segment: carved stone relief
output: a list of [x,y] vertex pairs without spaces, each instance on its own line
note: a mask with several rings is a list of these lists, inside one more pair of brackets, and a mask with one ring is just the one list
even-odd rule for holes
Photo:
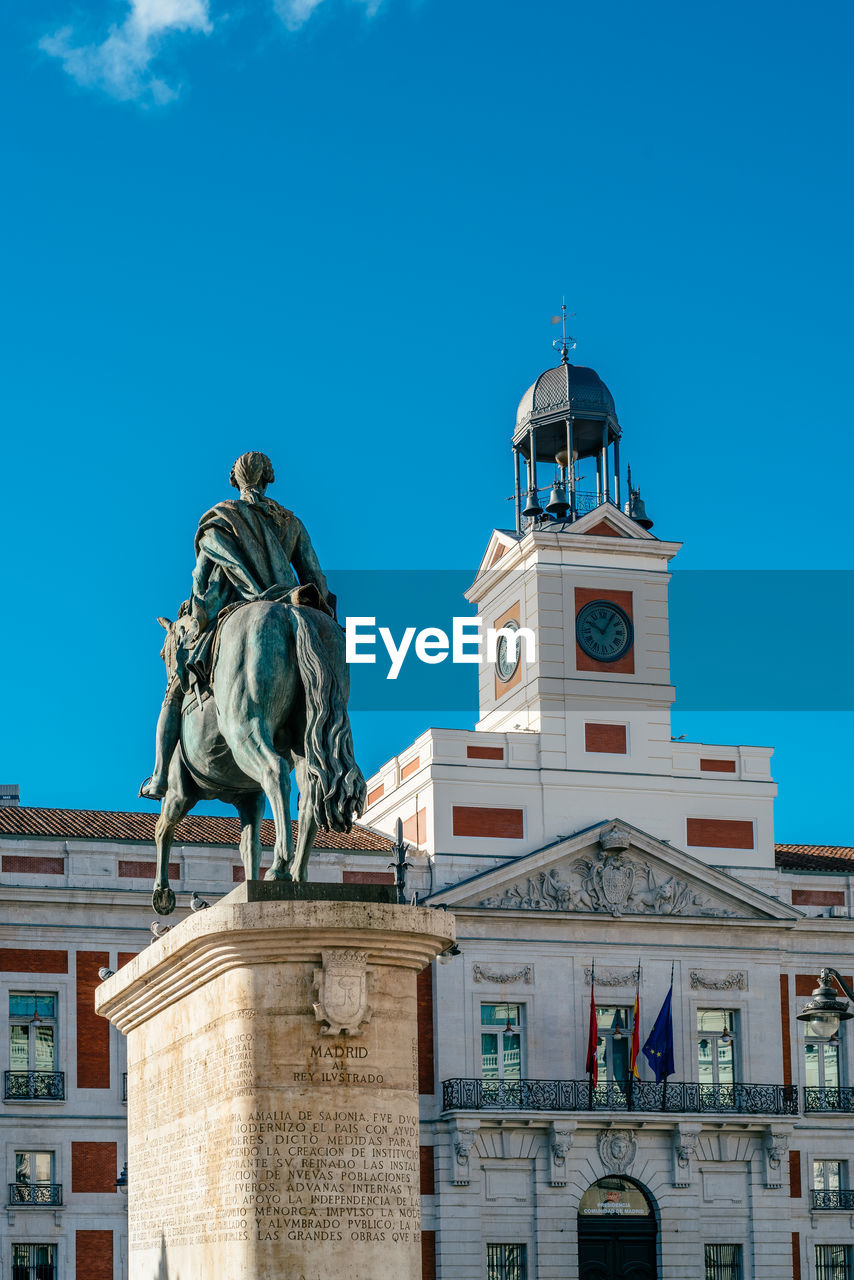
[[632,1131],[627,1129],[609,1129],[601,1132],[598,1138],[598,1149],[601,1162],[607,1174],[623,1174],[632,1166],[637,1154],[637,1141]]
[[491,982],[501,984],[520,982],[531,984],[534,978],[534,970],[532,965],[526,965],[516,970],[505,972],[494,972],[475,962],[472,967],[472,974],[474,982]]
[[470,1154],[475,1144],[479,1125],[477,1121],[468,1121],[464,1124],[455,1124],[451,1131],[452,1153],[452,1184],[456,1186],[468,1186],[472,1179]]
[[567,1180],[568,1154],[573,1143],[577,1122],[556,1122],[551,1125],[549,1136],[549,1181],[551,1186],[566,1186]]
[[626,914],[635,914],[731,917],[738,913],[694,889],[690,883],[660,869],[657,873],[650,863],[625,854],[601,849],[591,856],[579,858],[565,869],[566,880],[557,869],[541,871],[480,901],[481,907],[532,910],[605,912],[617,917]]
[[[597,987],[634,987],[637,980],[637,969],[625,971],[604,968],[596,970],[595,977]],[[593,978],[593,967],[585,967],[584,972],[585,985],[591,985]]]
[[678,1123],[673,1134],[673,1187],[686,1187],[690,1185],[692,1178],[692,1161],[697,1152],[701,1129],[701,1124]]
[[790,1129],[780,1129],[772,1126],[767,1130],[765,1138],[766,1174],[766,1188],[778,1188],[783,1185],[785,1172],[785,1157],[788,1150],[791,1133]]
[[323,968],[314,970],[313,981],[319,997],[313,1008],[318,1022],[325,1023],[322,1035],[360,1035],[362,1023],[370,1020],[372,1011],[368,1003],[368,972],[366,966],[366,952],[347,948],[336,948],[322,950]]
[[748,987],[747,976],[746,972],[734,971],[726,972],[706,970],[691,970],[689,974],[689,981],[692,989],[719,990],[723,991],[734,990],[746,991]]

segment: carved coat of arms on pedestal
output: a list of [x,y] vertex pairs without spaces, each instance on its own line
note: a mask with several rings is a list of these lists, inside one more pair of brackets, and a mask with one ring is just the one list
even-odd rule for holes
[[313,1007],[317,1021],[327,1024],[322,1031],[322,1035],[360,1035],[362,1024],[370,1020],[373,1012],[368,1003],[368,972],[366,966],[366,952],[353,949],[336,948],[322,951],[323,968],[314,970],[313,981],[319,998]]

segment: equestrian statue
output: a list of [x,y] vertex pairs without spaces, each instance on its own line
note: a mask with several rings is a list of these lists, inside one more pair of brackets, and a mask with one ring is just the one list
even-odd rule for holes
[[[348,832],[364,806],[365,782],[355,760],[347,703],[349,684],[343,632],[336,619],[335,603],[303,523],[265,493],[275,477],[269,457],[249,451],[236,460],[229,479],[240,498],[220,502],[201,517],[195,540],[196,561],[190,598],[181,605],[176,621],[158,618],[167,633],[161,656],[167,668],[168,685],[157,725],[155,768],[140,788],[140,796],[162,802],[155,833],[157,863],[152,905],[161,916],[173,912],[176,898],[167,880],[169,855],[176,826],[200,799],[217,799],[235,804],[241,824],[240,851],[247,880],[259,878],[261,855],[260,828],[266,801],[270,802],[276,829],[274,856],[265,879],[303,881],[318,829]],[[290,774],[294,770],[299,794],[297,843],[294,849],[290,812]]]

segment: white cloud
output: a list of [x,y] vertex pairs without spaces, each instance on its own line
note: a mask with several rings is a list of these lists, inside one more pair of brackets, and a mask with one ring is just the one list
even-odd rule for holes
[[72,28],[66,27],[40,40],[40,47],[49,55],[60,59],[65,69],[79,84],[101,88],[120,100],[144,99],[161,105],[177,96],[177,91],[153,73],[152,64],[159,50],[162,37],[170,31],[184,31],[208,34],[212,29],[207,0],[130,0],[130,10],[122,23],[111,27],[106,39],[99,44],[74,44]]
[[[274,7],[278,15],[288,29],[294,31],[300,28],[311,16],[323,0],[274,0]],[[383,0],[358,0],[364,5],[366,13],[370,17],[374,16]]]

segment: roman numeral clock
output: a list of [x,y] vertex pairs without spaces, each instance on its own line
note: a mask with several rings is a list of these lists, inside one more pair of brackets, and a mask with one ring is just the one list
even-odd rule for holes
[[578,611],[576,617],[576,639],[583,652],[593,660],[606,663],[615,662],[627,654],[633,643],[633,624],[627,613],[615,603],[605,599],[599,599],[584,604]]

